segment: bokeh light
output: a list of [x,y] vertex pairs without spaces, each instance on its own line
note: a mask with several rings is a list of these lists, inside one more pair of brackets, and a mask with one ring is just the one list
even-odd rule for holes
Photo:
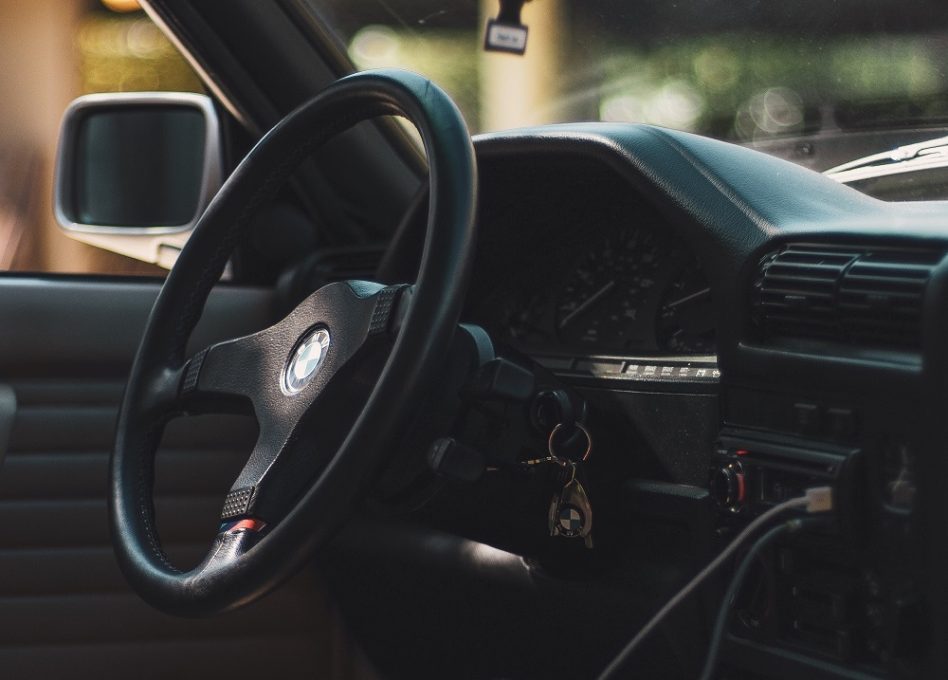
[[80,93],[136,91],[202,91],[202,85],[190,66],[155,24],[143,13],[118,15],[92,11],[82,20],[76,40],[79,57]]

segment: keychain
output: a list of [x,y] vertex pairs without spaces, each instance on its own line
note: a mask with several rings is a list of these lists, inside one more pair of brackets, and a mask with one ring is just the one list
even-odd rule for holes
[[566,481],[561,492],[552,499],[550,505],[548,522],[551,536],[559,536],[569,538],[582,538],[587,548],[593,548],[593,543],[591,534],[592,526],[592,510],[584,488],[577,478],[577,463],[570,461],[566,466],[564,470]]
[[586,450],[579,461],[569,460],[558,455],[555,450],[555,437],[562,429],[564,424],[560,423],[553,428],[549,437],[547,457],[524,461],[524,465],[530,466],[545,463],[552,463],[560,466],[562,470],[558,478],[562,484],[561,490],[552,497],[549,508],[548,523],[550,535],[568,538],[582,538],[587,548],[593,548],[593,543],[591,534],[593,517],[591,505],[580,477],[580,466],[589,459],[592,449],[592,439],[585,427],[578,423],[574,424],[587,439]]

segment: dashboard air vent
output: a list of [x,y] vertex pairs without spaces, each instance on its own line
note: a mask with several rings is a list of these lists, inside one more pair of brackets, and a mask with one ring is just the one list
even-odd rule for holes
[[790,245],[764,259],[759,269],[754,288],[753,317],[763,339],[788,338],[822,339],[866,348],[919,349],[922,303],[926,285],[933,269],[944,256],[944,252],[923,250],[878,250],[867,248],[825,247],[810,245]]

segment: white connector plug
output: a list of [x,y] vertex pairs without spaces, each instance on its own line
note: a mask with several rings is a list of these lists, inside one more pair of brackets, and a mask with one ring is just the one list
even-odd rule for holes
[[831,487],[827,486],[810,488],[805,491],[806,504],[805,508],[806,512],[810,514],[828,512],[832,510],[834,506],[833,491]]

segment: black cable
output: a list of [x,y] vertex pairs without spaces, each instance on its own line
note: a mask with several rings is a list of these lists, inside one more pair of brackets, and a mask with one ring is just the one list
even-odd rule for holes
[[703,669],[698,680],[711,680],[718,658],[723,640],[729,624],[734,605],[748,571],[758,555],[766,548],[788,531],[795,531],[802,527],[804,522],[797,520],[792,520],[775,527],[766,532],[752,545],[736,570],[722,601],[712,633],[710,644]]
[[621,668],[649,635],[670,613],[720,567],[724,565],[745,542],[760,529],[768,524],[779,515],[792,510],[809,508],[812,501],[809,489],[807,495],[785,501],[771,508],[753,520],[703,569],[664,605],[642,628],[630,642],[625,646],[600,675],[598,680],[609,680],[617,676]]

